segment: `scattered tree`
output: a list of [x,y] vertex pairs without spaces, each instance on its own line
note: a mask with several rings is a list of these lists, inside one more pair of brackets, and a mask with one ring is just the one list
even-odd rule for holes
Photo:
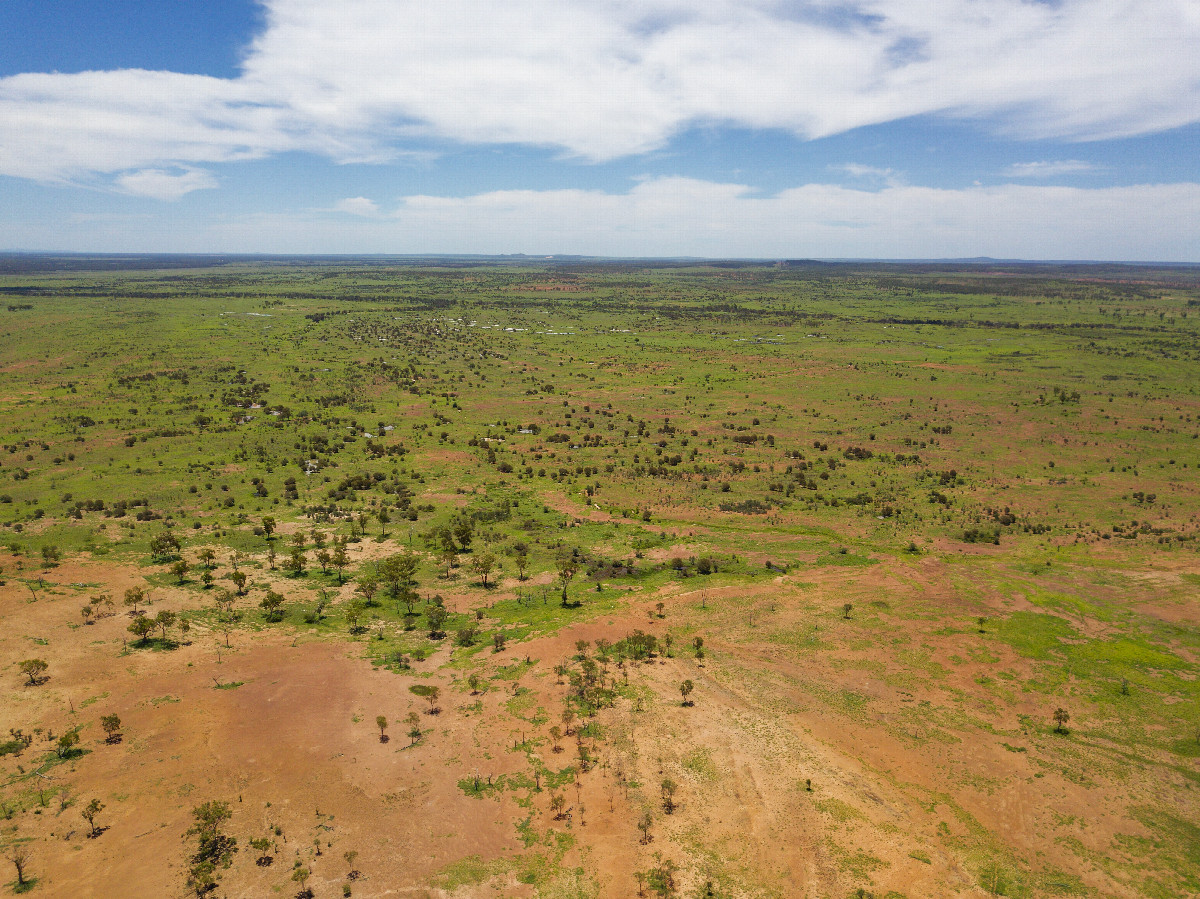
[[225,834],[223,828],[231,816],[229,803],[219,801],[209,801],[193,810],[194,823],[184,836],[197,838],[197,848],[188,870],[187,884],[197,897],[203,897],[216,888],[218,868],[228,868],[232,863],[233,855],[237,850],[237,840]]
[[355,587],[355,592],[363,597],[365,604],[368,606],[374,605],[373,598],[379,588],[379,583],[377,579],[369,575],[364,575],[358,579],[358,582]]
[[561,596],[561,603],[564,608],[568,603],[568,587],[571,580],[575,577],[579,570],[579,563],[578,556],[576,551],[565,549],[556,556],[555,566],[562,585]]
[[161,628],[162,638],[165,642],[167,637],[166,633],[167,629],[176,623],[177,615],[175,612],[168,610],[160,610],[153,620],[155,626]]
[[1070,714],[1064,709],[1060,707],[1053,712],[1053,719],[1055,723],[1055,731],[1059,733],[1066,733],[1066,726],[1070,719]]
[[176,536],[169,531],[164,531],[151,538],[149,545],[152,557],[156,560],[168,560],[178,553],[181,547],[180,542]]
[[461,517],[452,526],[453,535],[458,541],[461,546],[464,553],[470,552],[472,542],[474,535],[474,524],[473,520],[467,517]]
[[290,571],[297,577],[303,574],[305,569],[306,561],[302,534],[296,533],[301,542],[299,545],[292,545],[286,567]]
[[668,859],[664,860],[656,853],[656,864],[649,872],[646,879],[648,884],[660,899],[664,899],[676,895],[676,887],[675,876],[677,869],[674,863]]
[[429,625],[429,634],[430,638],[437,639],[445,635],[443,629],[448,613],[444,606],[435,603],[428,606],[426,614]]
[[690,678],[682,682],[680,686],[680,690],[683,700],[683,706],[690,706],[694,703],[688,698],[693,691],[694,685]]
[[32,857],[32,851],[29,845],[25,843],[17,843],[10,846],[6,852],[7,859],[13,864],[17,874],[17,886],[19,891],[34,881],[27,879],[27,869]]
[[482,587],[486,589],[489,586],[488,579],[492,572],[497,566],[497,560],[494,554],[489,552],[485,552],[472,557],[471,564],[472,569],[476,574],[480,576]]
[[118,743],[122,740],[121,727],[121,719],[117,714],[113,713],[108,715],[102,716],[100,720],[101,725],[106,734],[106,742],[110,744]]
[[280,622],[283,618],[283,612],[282,607],[285,601],[284,596],[270,589],[266,595],[260,602],[260,607],[263,609],[265,618],[269,622]]
[[273,845],[272,840],[266,837],[261,837],[248,840],[249,845],[260,854],[255,863],[260,867],[267,867],[274,863],[274,858],[270,851]]
[[442,545],[439,553],[439,557],[445,567],[444,576],[449,578],[455,565],[456,567],[458,554],[456,547],[451,543]]
[[42,659],[36,658],[32,658],[21,661],[18,665],[20,670],[28,679],[28,685],[37,686],[45,681],[44,673],[48,668],[48,663]]
[[135,615],[139,614],[139,607],[147,601],[146,595],[142,588],[135,586],[126,590],[124,596],[124,604],[130,608],[130,614]]
[[362,601],[358,600],[353,600],[346,605],[344,613],[351,633],[359,633],[362,629],[360,626],[360,620],[365,612],[365,607]]
[[296,895],[297,899],[311,899],[313,893],[311,889],[307,887],[307,882],[311,875],[311,871],[307,866],[300,865],[294,868],[291,879],[295,882],[299,884],[301,888]]
[[139,615],[128,626],[127,630],[131,633],[138,637],[138,642],[144,645],[149,642],[150,636],[155,627],[155,621],[144,615]]
[[336,541],[330,561],[337,570],[339,586],[344,582],[344,569],[349,564],[349,560],[344,539]]
[[81,815],[88,823],[90,830],[89,837],[94,838],[98,836],[102,831],[95,826],[95,819],[106,806],[94,797],[88,804],[81,809]]
[[646,811],[637,822],[638,829],[642,832],[641,843],[646,844],[650,843],[652,839],[650,832],[652,821],[651,813]]
[[674,799],[675,794],[678,788],[678,784],[668,777],[663,779],[661,783],[661,791],[663,807],[666,814],[672,814],[676,807]]
[[376,717],[376,724],[380,730],[380,743],[386,743],[387,741],[386,731],[388,724],[388,720],[383,714]]
[[55,749],[56,755],[61,759],[69,758],[75,751],[76,747],[80,741],[80,737],[77,730],[71,729],[59,736]]
[[417,684],[410,686],[410,690],[414,695],[419,696],[428,700],[430,707],[428,714],[437,714],[436,704],[440,695],[440,689],[434,685]]

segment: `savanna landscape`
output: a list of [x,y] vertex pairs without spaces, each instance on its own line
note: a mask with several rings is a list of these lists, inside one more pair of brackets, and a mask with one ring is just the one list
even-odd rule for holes
[[1184,266],[610,262],[584,260],[9,256],[0,258],[0,838],[7,891],[49,896],[566,897],[1155,897],[1200,896],[1200,270]]

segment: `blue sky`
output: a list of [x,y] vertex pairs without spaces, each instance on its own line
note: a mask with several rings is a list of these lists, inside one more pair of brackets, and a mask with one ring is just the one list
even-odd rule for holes
[[266,0],[4,1],[0,33],[0,249],[193,252],[486,253],[916,258],[982,256],[1029,258],[1200,261],[1200,9],[1190,0],[1097,3],[1092,0],[442,0]]

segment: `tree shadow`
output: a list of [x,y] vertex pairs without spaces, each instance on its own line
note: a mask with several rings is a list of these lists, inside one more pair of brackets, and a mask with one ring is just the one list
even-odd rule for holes
[[130,644],[130,648],[155,652],[166,652],[173,651],[179,648],[181,643],[169,638],[157,637],[150,637],[137,640]]

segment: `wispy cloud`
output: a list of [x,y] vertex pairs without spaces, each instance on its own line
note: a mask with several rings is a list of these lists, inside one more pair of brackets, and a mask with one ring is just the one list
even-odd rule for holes
[[853,178],[865,181],[871,181],[892,186],[898,186],[904,183],[904,179],[900,173],[890,167],[884,168],[854,163],[844,163],[830,168],[845,173]]
[[135,70],[11,76],[0,81],[0,174],[53,182],[107,173],[129,190],[124,172],[252,159],[300,149],[340,161],[378,162],[403,155],[415,137],[483,144],[514,143],[551,147],[587,160],[605,160],[662,148],[672,136],[699,122],[782,129],[810,138],[920,114],[963,116],[1018,137],[1089,139],[1148,133],[1200,121],[1200,14],[1182,0],[1105,4],[1076,0],[1040,4],[1019,0],[866,0],[785,5],[775,0],[639,0],[509,0],[503,4],[461,0],[359,0],[345,5],[316,0],[264,0],[267,24],[250,49],[238,79]]
[[1028,178],[1032,179],[1057,177],[1065,175],[1085,174],[1095,172],[1099,170],[1097,166],[1089,162],[1078,160],[1061,160],[1057,161],[1043,161],[1023,163],[1015,163],[1004,169],[1002,173],[1005,177],[1014,178]]
[[217,180],[210,172],[200,169],[188,169],[173,171],[158,169],[145,169],[118,176],[115,180],[116,186],[125,193],[162,200],[176,200],[193,191],[217,187]]
[[335,204],[334,211],[364,217],[373,217],[379,215],[379,208],[372,199],[361,197],[345,198]]

